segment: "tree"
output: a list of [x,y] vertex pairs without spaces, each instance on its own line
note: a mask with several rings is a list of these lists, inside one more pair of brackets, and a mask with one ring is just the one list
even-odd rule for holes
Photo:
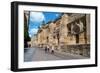
[[31,40],[29,36],[28,30],[27,19],[25,13],[24,14],[24,47],[28,47],[28,46],[27,42]]

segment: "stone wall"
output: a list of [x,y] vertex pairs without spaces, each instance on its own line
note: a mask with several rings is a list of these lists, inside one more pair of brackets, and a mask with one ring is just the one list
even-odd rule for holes
[[60,47],[62,52],[71,53],[72,54],[81,55],[86,57],[90,57],[90,44],[79,44],[75,45],[64,45]]

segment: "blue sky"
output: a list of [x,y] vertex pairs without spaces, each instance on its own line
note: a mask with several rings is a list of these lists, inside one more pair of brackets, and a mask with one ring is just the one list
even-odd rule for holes
[[50,21],[54,21],[56,18],[60,18],[58,17],[62,14],[61,13],[53,12],[30,12],[30,17],[29,24],[29,28],[28,33],[29,31],[29,36],[31,37],[35,34],[37,33],[39,25],[40,27],[43,22],[46,23]]

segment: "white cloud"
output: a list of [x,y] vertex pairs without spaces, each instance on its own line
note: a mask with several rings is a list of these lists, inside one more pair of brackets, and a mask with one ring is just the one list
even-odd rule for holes
[[37,33],[38,29],[34,28],[32,29],[30,29],[29,32],[29,36],[31,37],[35,34]]
[[56,14],[56,17],[60,16],[58,15],[60,14]]
[[31,36],[33,35],[29,34],[30,37],[33,37]]
[[31,12],[30,15],[30,20],[33,22],[41,22],[45,20],[44,14],[41,12]]

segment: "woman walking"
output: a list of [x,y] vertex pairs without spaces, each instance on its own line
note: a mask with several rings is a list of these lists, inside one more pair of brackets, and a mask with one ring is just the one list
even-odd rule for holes
[[52,54],[54,54],[54,46],[52,46],[51,51]]

